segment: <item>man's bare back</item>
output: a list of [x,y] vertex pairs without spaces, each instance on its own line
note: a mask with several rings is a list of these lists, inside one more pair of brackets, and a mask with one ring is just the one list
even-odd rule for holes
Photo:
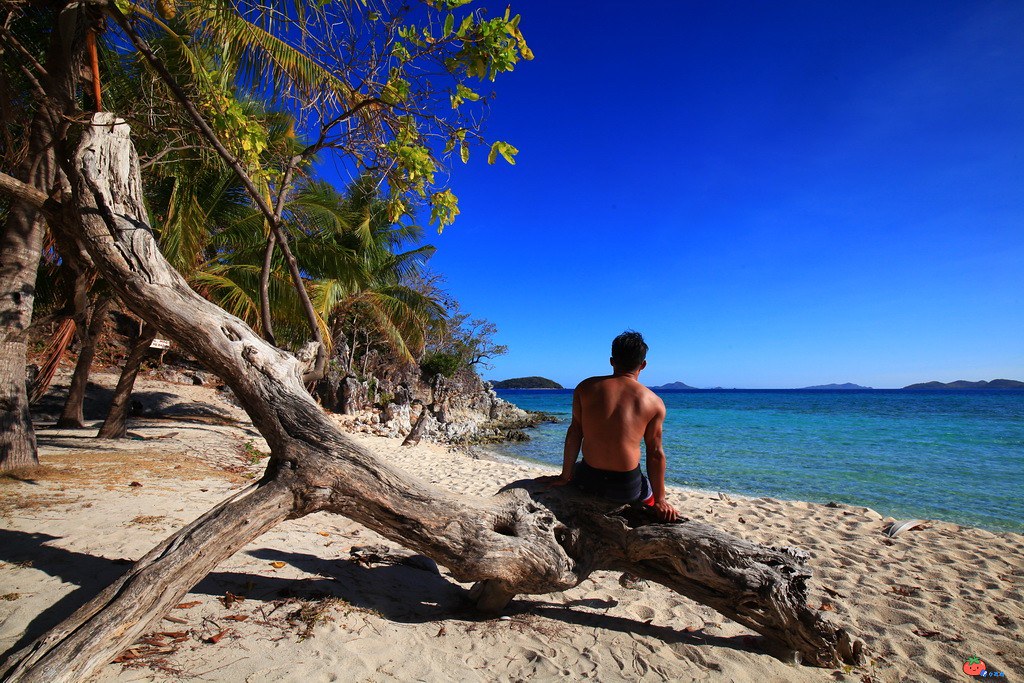
[[[566,434],[562,473],[557,477],[542,478],[557,486],[572,482],[577,469],[576,458],[582,449],[583,462],[580,466],[591,474],[603,472],[608,479],[622,479],[611,475],[615,473],[631,473],[639,468],[641,456],[639,441],[645,442],[648,477],[652,495],[647,502],[662,520],[671,521],[677,519],[677,512],[666,500],[665,482],[666,458],[662,443],[662,433],[665,414],[664,402],[638,381],[639,374],[646,366],[646,345],[639,333],[629,332],[621,335],[613,342],[612,364],[615,371],[612,375],[589,378],[580,383],[574,392],[572,420]],[[627,359],[616,359],[617,346],[625,337],[627,350],[618,352]],[[638,472],[633,479],[634,486],[641,478]]]
[[659,417],[663,420],[666,411],[660,398],[630,375],[611,375],[589,378],[581,383],[574,394],[574,416],[579,415],[583,435],[582,450],[584,460],[592,466],[604,470],[622,472],[631,471],[639,465],[641,457],[640,443],[650,425]]

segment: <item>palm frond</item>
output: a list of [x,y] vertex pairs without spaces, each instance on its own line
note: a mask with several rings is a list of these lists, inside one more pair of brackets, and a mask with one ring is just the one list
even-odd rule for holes
[[[354,89],[304,51],[286,42],[244,17],[232,3],[225,0],[214,0],[210,2],[190,4],[184,14],[200,35],[213,44],[223,46],[224,54],[237,65],[239,75],[255,86],[260,83],[259,92],[282,93],[288,85],[295,86],[305,97],[321,93],[335,95],[347,108],[352,105],[355,94]],[[300,25],[292,32],[297,33],[303,29]],[[269,79],[270,83],[265,83],[262,79]]]

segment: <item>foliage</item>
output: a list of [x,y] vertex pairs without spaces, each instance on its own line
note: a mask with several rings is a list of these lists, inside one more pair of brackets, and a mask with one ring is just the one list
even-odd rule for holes
[[[423,228],[412,219],[418,214],[441,229],[460,214],[448,171],[456,159],[466,164],[475,145],[488,148],[488,162],[514,162],[518,150],[507,142],[484,139],[482,126],[493,97],[486,84],[533,57],[520,28],[520,18],[509,10],[495,16],[465,0],[433,0],[415,5],[378,1],[262,5],[258,2],[117,0],[101,25],[99,64],[105,107],[128,119],[139,154],[151,223],[165,255],[198,291],[255,327],[260,324],[261,274],[265,253],[270,254],[268,295],[275,339],[292,348],[307,339],[311,324],[329,343],[345,341],[347,370],[359,364],[364,374],[373,363],[413,364],[428,352],[458,359],[438,366],[447,373],[477,366],[505,349],[493,343],[494,325],[466,317],[442,297],[414,287],[435,247],[423,243]],[[17,36],[37,61],[42,59],[55,14],[34,14],[25,3],[0,4],[9,33],[0,35],[4,58],[0,94],[6,134],[0,142],[5,172],[17,161],[37,97],[32,80],[39,70],[12,59]],[[291,277],[281,249],[267,250],[271,225],[281,227],[302,275]],[[344,193],[319,174],[331,166],[355,179]],[[279,220],[270,221],[256,206],[281,205]],[[89,106],[88,81],[83,78],[77,100]],[[308,292],[314,311],[304,316],[300,293]],[[48,283],[62,263],[54,251]],[[190,115],[181,97],[198,110],[202,123]]]
[[[426,2],[412,6],[396,2],[304,3],[269,5],[212,0],[200,3],[166,1],[157,15],[143,3],[122,0],[118,5],[133,25],[159,47],[158,55],[182,75],[191,96],[221,140],[250,173],[272,186],[281,181],[280,170],[261,165],[267,144],[259,117],[246,109],[245,102],[255,98],[293,117],[292,137],[307,142],[297,153],[305,159],[324,151],[358,174],[373,172],[384,189],[392,222],[423,204],[439,228],[451,223],[458,213],[457,200],[443,172],[455,157],[465,163],[474,144],[487,144],[480,129],[490,101],[474,89],[534,57],[519,26],[521,18],[507,9],[502,16],[488,17],[485,9],[473,9],[470,2]],[[505,141],[490,141],[489,163],[500,156],[511,164],[518,150]],[[115,33],[110,42],[125,45],[127,39]]]
[[458,354],[437,351],[428,353],[419,363],[422,376],[425,381],[429,382],[435,377],[439,375],[449,378],[453,377],[458,371],[464,367],[464,361]]

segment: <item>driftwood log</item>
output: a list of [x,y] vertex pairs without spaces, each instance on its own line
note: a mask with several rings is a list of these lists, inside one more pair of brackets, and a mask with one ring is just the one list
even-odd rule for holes
[[807,606],[805,555],[793,550],[761,547],[699,523],[657,524],[631,508],[620,508],[528,482],[514,483],[491,499],[456,498],[373,457],[344,436],[318,407],[302,385],[303,363],[266,342],[239,320],[195,294],[161,256],[146,221],[138,164],[127,125],[110,113],[98,113],[84,131],[72,168],[73,201],[80,213],[83,241],[100,272],[129,307],[222,376],[272,448],[269,467],[260,481],[197,519],[136,562],[129,572],[62,623],[8,660],[2,677],[12,681],[78,681],[91,675],[149,630],[185,593],[223,560],[279,522],[318,511],[336,512],[445,565],[459,582],[478,582],[472,593],[482,608],[500,610],[517,594],[539,594],[569,589],[598,569],[623,570],[664,585],[764,635],[770,643],[814,666],[856,662],[862,645],[827,615]]

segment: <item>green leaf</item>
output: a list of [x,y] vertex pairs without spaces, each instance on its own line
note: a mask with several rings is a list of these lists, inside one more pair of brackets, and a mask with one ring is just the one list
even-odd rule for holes
[[439,232],[441,232],[445,226],[453,223],[456,217],[460,212],[458,206],[458,198],[449,190],[448,189],[434,193],[431,197],[431,222],[437,223]]
[[499,150],[503,158],[511,165],[515,165],[514,155],[518,154],[518,149],[511,145],[506,143],[505,142]]
[[492,144],[488,157],[488,164],[494,164],[499,153],[510,165],[515,165],[515,156],[519,150],[510,144],[502,141],[497,141]]
[[463,163],[468,163],[470,152],[468,145],[467,146],[464,142],[460,144],[460,156]]
[[452,33],[454,26],[454,17],[452,14],[448,14],[445,20],[443,33],[443,37],[446,38]]

